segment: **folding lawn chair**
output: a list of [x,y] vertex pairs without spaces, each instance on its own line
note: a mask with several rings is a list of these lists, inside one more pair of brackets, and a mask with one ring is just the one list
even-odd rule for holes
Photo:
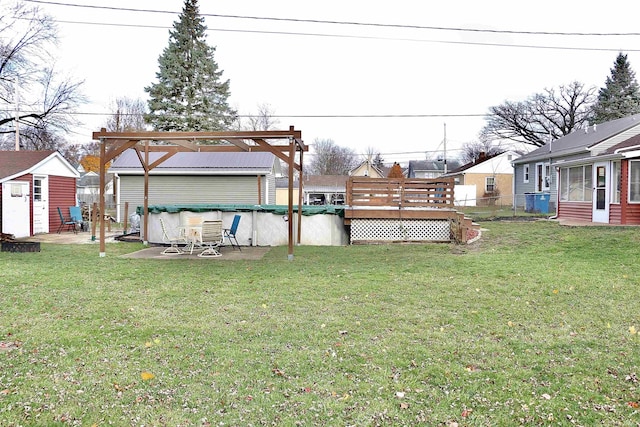
[[61,222],[57,230],[57,233],[60,233],[65,226],[67,227],[67,231],[75,231],[73,232],[77,234],[76,223],[70,216],[66,217],[64,216],[60,207],[57,207],[57,209],[60,219]]
[[82,231],[86,231],[85,228],[81,210],[82,209],[78,206],[73,206],[69,208],[70,215],[72,222],[73,220],[76,224],[76,230],[79,229]]
[[236,234],[241,217],[240,215],[234,215],[234,216],[231,228],[228,229],[224,229],[224,237],[228,239],[234,250],[236,247],[241,251],[240,245],[238,243],[236,236]]

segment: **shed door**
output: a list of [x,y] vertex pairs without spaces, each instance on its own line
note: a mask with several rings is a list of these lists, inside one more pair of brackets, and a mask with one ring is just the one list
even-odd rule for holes
[[34,176],[33,183],[33,208],[34,234],[43,233],[49,233],[49,228],[48,185],[48,180],[46,176]]
[[30,236],[30,207],[29,182],[17,181],[9,181],[2,184],[2,232],[12,234],[17,238],[27,237]]
[[594,174],[593,180],[594,184],[592,222],[609,223],[609,191],[608,180],[609,171],[606,163],[596,163],[593,168]]

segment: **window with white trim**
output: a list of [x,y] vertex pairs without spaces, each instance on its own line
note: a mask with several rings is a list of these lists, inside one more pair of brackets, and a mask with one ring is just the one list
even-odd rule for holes
[[529,164],[525,164],[524,167],[523,179],[523,183],[529,183]]
[[550,172],[550,163],[536,163],[536,180],[535,191],[537,192],[548,191],[550,188],[550,183],[551,179]]
[[621,181],[621,166],[620,161],[613,161],[612,164],[612,178],[611,183],[612,187],[611,196],[611,203],[620,203]]
[[38,202],[42,201],[43,197],[42,190],[42,178],[38,177],[34,177],[33,186],[33,200],[37,202]]
[[495,190],[495,177],[491,176],[489,177],[485,177],[485,192],[488,193],[493,193]]
[[564,168],[560,169],[560,201],[591,201],[593,193],[592,188],[592,165],[585,165],[583,166],[579,166]]
[[629,162],[629,202],[640,202],[640,161],[634,160]]

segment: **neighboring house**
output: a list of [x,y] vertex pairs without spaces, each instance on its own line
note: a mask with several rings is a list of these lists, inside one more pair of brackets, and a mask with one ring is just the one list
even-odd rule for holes
[[13,234],[17,238],[55,231],[61,223],[57,208],[60,207],[65,217],[69,215],[68,207],[76,205],[76,181],[80,174],[58,151],[0,151],[0,203],[1,229],[3,233]]
[[365,160],[353,169],[349,171],[349,176],[366,176],[374,178],[382,178],[386,177],[385,172],[383,169],[376,166],[369,160]]
[[[276,186],[276,198],[275,205],[288,205],[288,201],[289,185],[288,177],[277,177],[275,182]],[[299,184],[296,176],[293,183],[293,205],[297,206],[299,198]]]
[[[303,177],[303,205],[343,205],[345,201],[347,175],[308,175]],[[288,178],[277,178],[276,184],[277,188],[276,204],[288,205]],[[294,205],[298,205],[299,184],[299,180],[294,180]]]
[[[86,203],[90,204],[99,202],[100,186],[100,178],[98,174],[92,171],[88,172],[81,172],[81,176],[77,183],[77,198],[80,203]],[[112,205],[115,203],[114,197],[113,174],[106,174],[106,184],[105,193],[107,206]]]
[[341,205],[345,204],[346,186],[348,176],[344,175],[309,175],[303,177],[303,203],[309,205]]
[[458,205],[473,206],[484,206],[498,204],[513,205],[513,160],[517,159],[519,155],[511,150],[498,154],[487,156],[482,152],[478,159],[457,168],[444,176],[454,178],[455,186],[454,194]]
[[[445,162],[441,160],[413,160],[409,162],[407,174],[407,178],[437,178],[441,176],[445,173]],[[447,172],[454,170],[460,166],[460,161],[453,159],[451,159],[446,162],[447,168]]]
[[[167,204],[275,204],[276,195],[275,178],[280,172],[280,163],[272,153],[266,152],[178,152],[149,172],[148,205]],[[115,174],[118,220],[123,220],[124,206],[128,202],[128,216],[144,203],[144,171],[135,150],[129,149],[115,160],[107,172]],[[165,152],[149,152],[150,163],[161,157]]]
[[[620,224],[640,224],[640,114],[590,126],[558,139],[525,155],[514,161],[515,173],[514,177],[516,195],[549,193],[550,211],[557,211],[558,219],[570,219],[601,223]],[[516,199],[522,207],[523,197]]]

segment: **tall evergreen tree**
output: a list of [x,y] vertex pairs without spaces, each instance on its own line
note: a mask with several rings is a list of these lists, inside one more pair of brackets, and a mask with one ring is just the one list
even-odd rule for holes
[[596,123],[604,122],[620,118],[634,114],[640,113],[640,88],[635,77],[635,72],[632,70],[626,54],[619,53],[611,70],[611,75],[606,79],[605,86],[599,90],[598,98],[593,108],[593,118]]
[[159,58],[159,70],[156,75],[158,81],[145,89],[151,97],[148,102],[149,112],[144,118],[156,131],[219,131],[228,130],[237,118],[237,112],[228,105],[227,100],[230,94],[230,80],[222,81],[222,72],[214,59],[215,47],[208,46],[206,39],[204,19],[199,15],[198,0],[185,0],[184,7],[178,21],[174,22],[173,28],[170,32],[169,43]]

